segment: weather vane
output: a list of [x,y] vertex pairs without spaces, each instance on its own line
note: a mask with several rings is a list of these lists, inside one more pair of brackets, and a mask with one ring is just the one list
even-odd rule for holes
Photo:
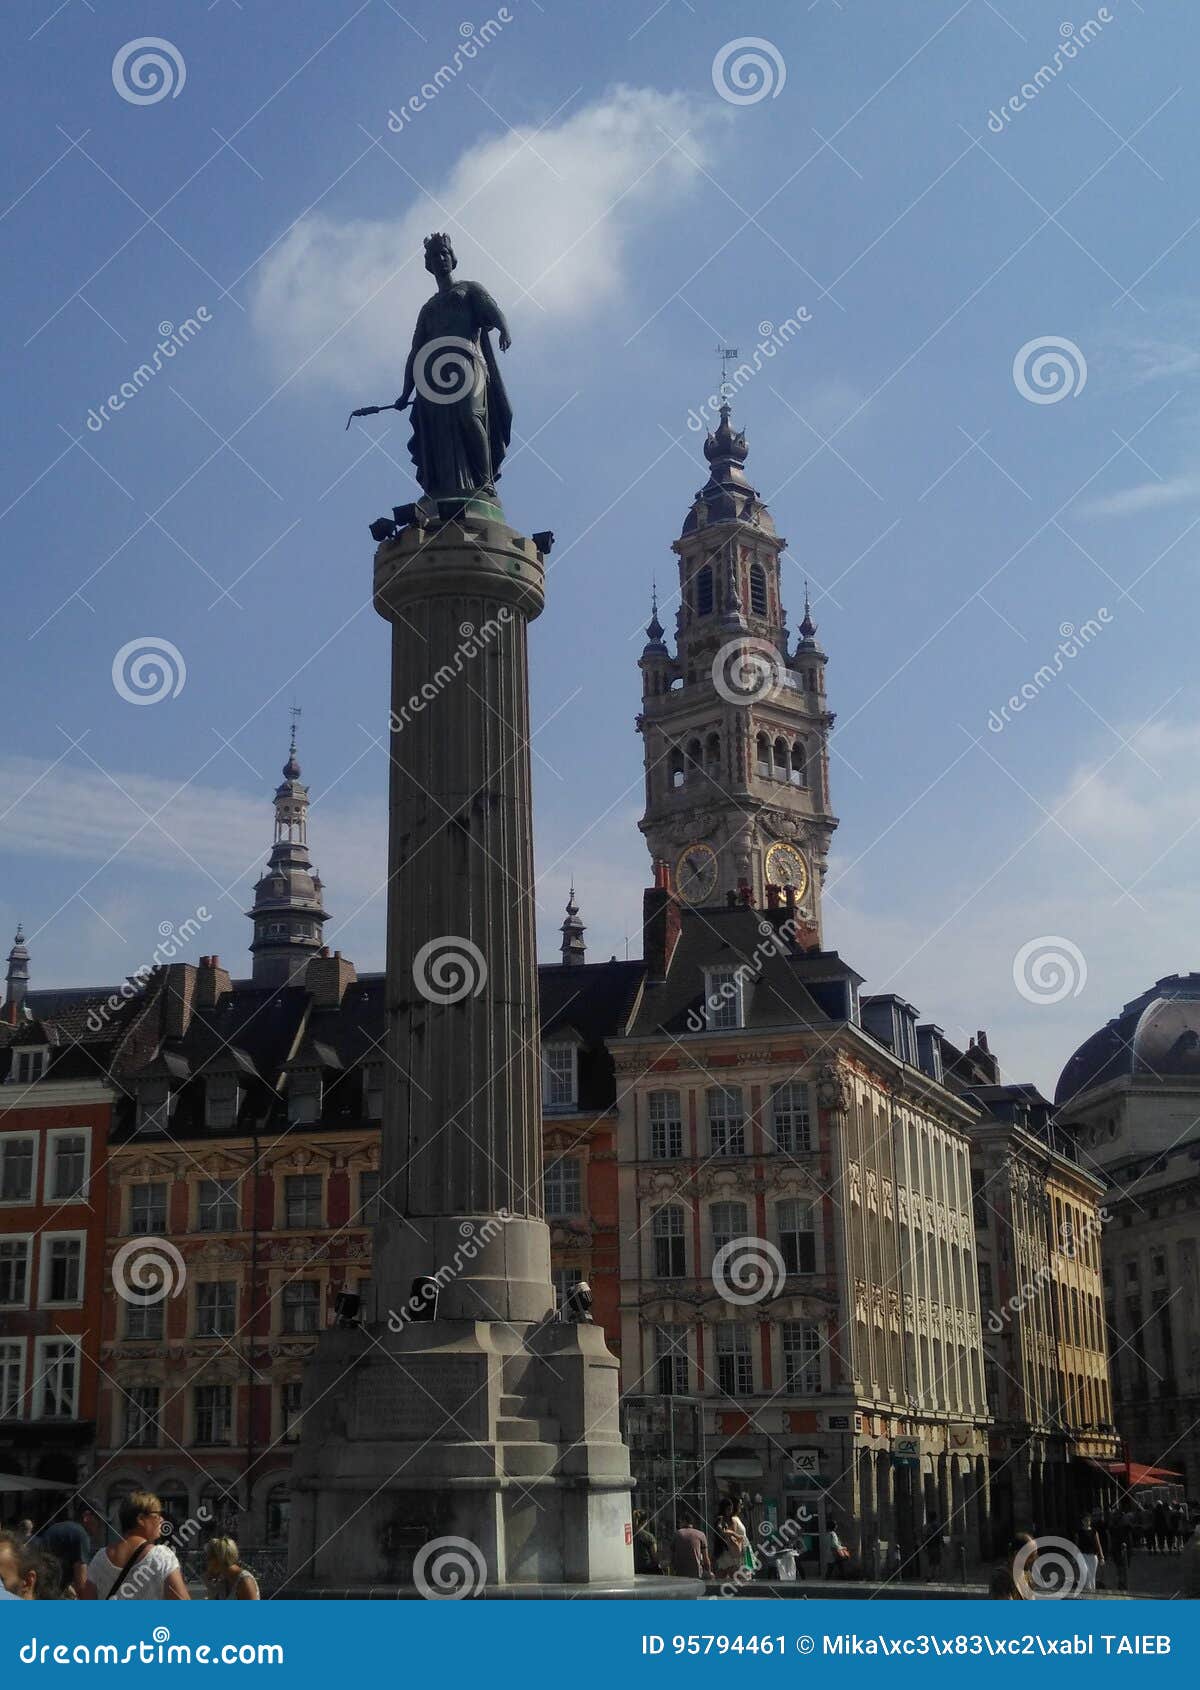
[[727,400],[730,396],[730,389],[726,379],[728,365],[739,357],[737,348],[724,346],[719,343],[715,349],[721,361],[721,376],[719,389],[722,399]]

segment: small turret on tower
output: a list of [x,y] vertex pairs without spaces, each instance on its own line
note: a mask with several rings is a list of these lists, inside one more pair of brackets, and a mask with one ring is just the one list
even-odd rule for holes
[[19,922],[7,963],[4,1017],[10,1024],[15,1024],[22,1018],[30,973],[30,956],[24,940],[23,925]]
[[282,770],[284,779],[274,794],[275,836],[265,872],[255,886],[254,904],[247,914],[255,926],[250,948],[253,959],[252,976],[255,986],[282,987],[302,977],[310,959],[319,954],[323,943],[323,923],[329,918],[323,906],[323,885],[312,864],[307,843],[308,788],[301,783],[294,722],[288,758]]
[[575,900],[575,890],[572,884],[566,909],[566,918],[561,926],[562,940],[561,954],[563,966],[583,966],[586,960],[586,949],[584,939],[585,926],[579,918],[579,910]]

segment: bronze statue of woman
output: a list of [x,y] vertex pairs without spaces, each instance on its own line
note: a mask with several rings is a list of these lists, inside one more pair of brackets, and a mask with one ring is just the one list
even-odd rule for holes
[[417,480],[428,497],[440,500],[462,499],[479,492],[494,494],[499,468],[510,440],[511,410],[489,338],[489,330],[497,331],[502,352],[512,344],[503,314],[486,290],[476,282],[452,280],[457,261],[448,235],[435,232],[425,240],[425,266],[436,279],[437,291],[420,309],[396,410],[412,407],[413,433],[409,443]]

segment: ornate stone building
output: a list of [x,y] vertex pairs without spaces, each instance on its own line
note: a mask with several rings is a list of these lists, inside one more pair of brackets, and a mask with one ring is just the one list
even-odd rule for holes
[[1103,1274],[1116,1416],[1136,1479],[1182,1479],[1195,1493],[1200,1477],[1200,974],[1162,978],[1083,1044],[1064,1067],[1056,1092],[1057,1116],[1074,1139],[1080,1159],[1104,1184]]

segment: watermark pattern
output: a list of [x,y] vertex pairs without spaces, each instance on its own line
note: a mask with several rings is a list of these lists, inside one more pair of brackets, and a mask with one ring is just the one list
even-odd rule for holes
[[474,60],[480,50],[489,44],[513,18],[507,7],[497,8],[496,15],[477,28],[473,22],[465,21],[459,25],[460,44],[451,56],[451,61],[442,64],[430,78],[397,109],[389,109],[387,127],[394,133],[400,133],[413,116],[423,111],[437,98],[441,91],[461,73],[465,64]]
[[444,935],[429,941],[420,947],[413,960],[413,977],[420,995],[431,1003],[449,1005],[461,1002],[469,996],[479,996],[485,988],[488,977],[487,962],[478,946],[467,938],[457,935]]
[[760,1524],[759,1535],[762,1540],[758,1550],[751,1550],[752,1565],[739,1568],[719,1588],[713,1599],[738,1597],[760,1574],[759,1554],[774,1556],[790,1550],[807,1535],[805,1527],[794,1517],[779,1523],[766,1519]]
[[390,1331],[397,1334],[409,1323],[428,1318],[431,1304],[435,1303],[439,1292],[463,1271],[464,1266],[475,1260],[481,1247],[491,1242],[513,1217],[507,1208],[501,1208],[495,1217],[490,1217],[477,1227],[471,1220],[464,1220],[458,1229],[463,1242],[457,1247],[450,1263],[444,1264],[422,1280],[420,1292],[415,1291],[399,1310],[389,1310],[387,1323]]
[[159,338],[151,360],[141,363],[127,380],[98,407],[90,408],[85,421],[90,432],[99,433],[112,416],[116,414],[161,372],[165,361],[175,357],[180,349],[189,343],[213,319],[206,305],[200,305],[194,313],[177,326],[165,319],[158,326]]
[[690,409],[687,418],[688,427],[694,432],[713,427],[721,407],[760,373],[766,361],[787,345],[804,324],[812,322],[812,314],[806,306],[796,306],[792,315],[776,326],[767,319],[759,323],[759,338],[748,361],[744,359],[727,375],[718,392],[708,396],[698,409]]
[[723,644],[714,655],[711,671],[715,689],[725,701],[734,704],[750,704],[768,697],[783,685],[786,668],[785,658],[778,648],[768,640],[754,637],[740,636]]
[[786,954],[789,943],[796,937],[796,918],[787,916],[777,927],[767,920],[758,922],[758,931],[761,937],[749,959],[739,965],[728,979],[706,997],[702,1008],[693,1008],[689,1011],[686,1022],[688,1032],[706,1031],[712,1020],[721,1009],[738,998],[748,984],[756,978],[764,962],[772,957]]
[[398,733],[437,698],[444,689],[462,674],[466,664],[472,661],[498,637],[507,623],[512,620],[512,611],[506,606],[501,606],[494,617],[490,617],[477,628],[470,622],[460,623],[459,632],[462,642],[455,650],[450,661],[440,665],[430,680],[423,683],[420,693],[411,695],[399,712],[392,710],[389,714],[389,730]]
[[1059,1537],[1048,1536],[1025,1543],[1015,1556],[1013,1562],[1013,1576],[1018,1588],[1030,1600],[1060,1600],[1074,1596],[1083,1588],[1086,1581],[1086,1569],[1082,1554],[1073,1542]]
[[[1014,1317],[1035,1302],[1041,1290],[1049,1286],[1054,1280],[1056,1269],[1048,1258],[1038,1268],[1030,1280],[998,1309],[990,1310],[987,1317],[988,1330],[995,1335],[1001,1334]],[[1070,1259],[1075,1259],[1081,1246],[1100,1236],[1104,1226],[1111,1218],[1111,1212],[1105,1208],[1099,1208],[1077,1235],[1070,1223],[1064,1222],[1060,1230],[1060,1251]]]
[[114,1290],[125,1302],[138,1306],[150,1306],[180,1294],[186,1285],[186,1266],[182,1254],[172,1242],[158,1235],[146,1235],[129,1240],[120,1247],[113,1260],[112,1273]]
[[108,996],[101,1005],[90,1007],[86,1024],[91,1033],[99,1033],[123,1004],[140,995],[156,970],[174,958],[183,947],[201,931],[201,925],[212,919],[205,906],[198,906],[194,916],[190,916],[177,926],[169,920],[160,921],[158,928],[160,939],[153,952],[150,961],[133,970],[119,989]]
[[119,696],[128,703],[140,706],[150,705],[179,696],[186,681],[187,669],[182,653],[170,640],[155,636],[139,636],[119,648],[112,661],[112,682]]
[[1078,997],[1086,985],[1088,972],[1085,956],[1074,942],[1060,935],[1042,935],[1028,941],[1016,953],[1012,967],[1013,980],[1020,995],[1028,1002],[1044,1006],[1060,1003],[1069,996]]
[[1068,397],[1077,397],[1085,388],[1088,372],[1085,356],[1077,344],[1066,337],[1045,336],[1031,339],[1020,348],[1014,358],[1012,369],[1014,383],[1019,394],[1029,402],[1040,405],[1055,404]]
[[718,95],[728,103],[740,106],[756,104],[767,98],[777,98],[786,84],[786,63],[780,50],[770,41],[760,37],[743,37],[730,41],[719,49],[712,62],[712,83]]
[[182,54],[170,41],[155,37],[133,39],[119,49],[112,62],[112,79],[115,90],[127,103],[139,106],[154,105],[167,98],[177,98],[186,82],[186,65]]
[[487,1580],[487,1565],[482,1551],[468,1539],[450,1536],[431,1540],[419,1550],[414,1560],[413,1583],[425,1600],[457,1600],[477,1596],[485,1587]]
[[1024,83],[1018,92],[1002,105],[999,110],[989,110],[987,127],[995,134],[1002,134],[1014,116],[1039,97],[1042,91],[1052,83],[1081,50],[1099,35],[1103,27],[1114,20],[1114,15],[1105,7],[1099,7],[1096,16],[1078,27],[1067,21],[1059,26],[1060,43],[1050,61],[1040,66],[1032,79]]
[[478,397],[486,386],[486,372],[478,346],[472,339],[454,335],[444,335],[423,343],[414,354],[413,377],[416,390],[425,400],[438,405],[455,404],[467,396]]
[[1075,659],[1113,620],[1112,614],[1106,606],[1101,606],[1094,617],[1090,617],[1078,626],[1068,621],[1059,626],[1060,641],[1050,662],[1042,665],[1000,709],[990,711],[987,720],[988,730],[996,734],[1002,733],[1014,715],[1021,713],[1062,673],[1067,663]]
[[773,1242],[758,1237],[746,1236],[729,1241],[718,1250],[713,1261],[712,1278],[715,1289],[725,1301],[738,1306],[751,1306],[778,1295],[786,1279],[786,1265],[782,1254]]

